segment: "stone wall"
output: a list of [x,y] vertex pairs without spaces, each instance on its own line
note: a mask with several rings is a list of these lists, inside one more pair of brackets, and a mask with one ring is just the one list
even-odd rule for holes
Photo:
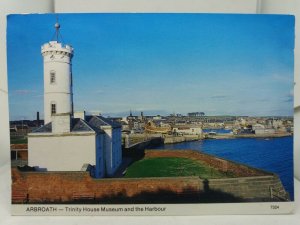
[[164,144],[172,144],[176,143],[185,142],[185,137],[181,136],[177,136],[179,137],[165,137],[164,140]]
[[209,180],[209,187],[214,190],[220,190],[226,193],[230,193],[237,197],[239,197],[243,199],[247,199],[247,201],[256,201],[259,199],[262,201],[278,201],[289,200],[289,194],[285,191],[283,186],[279,178],[275,175],[272,176],[248,177],[241,178],[221,179],[213,179]]
[[154,137],[148,140],[142,141],[139,143],[137,143],[128,148],[123,148],[123,157],[128,157],[128,156],[136,159],[140,159],[140,158],[144,157],[144,153],[146,148],[152,148],[155,146],[161,146],[159,145],[163,144],[163,139],[159,137]]
[[182,136],[168,136],[164,137],[164,144],[171,144],[184,142],[193,141],[197,141],[203,138],[202,137],[201,135],[184,135]]

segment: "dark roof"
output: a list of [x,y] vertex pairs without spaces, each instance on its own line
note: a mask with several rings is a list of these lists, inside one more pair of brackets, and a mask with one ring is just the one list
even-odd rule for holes
[[37,129],[32,131],[32,133],[48,133],[52,132],[52,123],[49,123]]
[[105,118],[101,116],[86,116],[86,119],[90,125],[97,127],[106,126],[111,126],[113,128],[121,128],[121,124],[112,120],[111,120],[107,118]]
[[[98,127],[88,123],[85,121],[79,118],[73,118],[71,121],[71,132],[81,132],[94,131],[97,133],[103,133],[103,131]],[[32,133],[51,133],[52,131],[52,124],[51,122],[33,131]]]
[[79,118],[74,118],[72,119],[71,132],[89,131],[96,131],[91,127],[83,120]]

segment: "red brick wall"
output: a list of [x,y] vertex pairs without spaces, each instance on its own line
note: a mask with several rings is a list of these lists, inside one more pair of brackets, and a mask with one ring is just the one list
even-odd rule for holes
[[12,150],[17,149],[23,149],[27,150],[28,149],[28,145],[26,144],[12,144],[10,145]]
[[18,153],[18,159],[24,160],[28,160],[28,151],[18,151],[17,155]]
[[182,192],[187,189],[194,189],[198,190],[202,189],[202,184],[199,180],[190,177],[184,178],[157,178],[135,179],[125,179],[121,178],[117,179],[94,179],[90,177],[88,172],[21,172],[14,168],[12,170],[12,181],[13,179],[12,187],[13,199],[14,197],[14,192],[18,197],[20,193],[24,193],[24,196],[29,196],[29,202],[40,202],[45,201],[49,202],[54,201],[72,201],[75,195],[84,195],[93,196],[96,198],[100,198],[111,195],[117,195],[121,193],[129,197],[135,195],[139,194],[142,192],[156,192],[160,190],[169,190],[178,193]]

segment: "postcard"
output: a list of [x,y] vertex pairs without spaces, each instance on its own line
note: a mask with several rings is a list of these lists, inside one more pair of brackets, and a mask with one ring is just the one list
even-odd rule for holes
[[7,45],[10,121],[12,188],[12,214],[17,215],[172,215],[289,213],[293,210],[294,195],[293,172],[293,136],[294,128],[293,107],[295,18],[289,15],[213,14],[191,13],[110,13],[72,14],[47,14],[9,15],[7,19]]

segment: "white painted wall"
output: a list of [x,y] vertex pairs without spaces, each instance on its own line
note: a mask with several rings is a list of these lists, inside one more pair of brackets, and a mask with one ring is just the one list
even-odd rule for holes
[[[45,124],[51,122],[51,105],[52,103],[56,104],[56,113],[72,113],[72,82],[71,75],[72,71],[71,64],[71,60],[73,53],[73,49],[69,46],[63,46],[55,41],[50,41],[52,42],[47,43],[42,46],[42,53],[44,60],[44,114]],[[55,71],[55,82],[53,83],[50,82],[50,75],[51,71]]]
[[84,136],[82,131],[79,136],[72,135],[52,136],[50,132],[47,136],[43,137],[31,134],[28,138],[28,162],[29,166],[39,166],[39,168],[45,168],[49,171],[80,171],[84,164],[96,165],[96,138],[95,133],[85,133],[89,136]]
[[105,149],[105,159],[106,175],[110,177],[114,174],[121,164],[122,162],[122,158],[121,137],[121,128],[117,128],[113,129],[111,127],[107,126],[102,126],[101,129],[103,129],[105,133],[104,147]]
[[86,112],[84,111],[78,111],[73,113],[73,118],[79,118],[83,120],[85,120]]

